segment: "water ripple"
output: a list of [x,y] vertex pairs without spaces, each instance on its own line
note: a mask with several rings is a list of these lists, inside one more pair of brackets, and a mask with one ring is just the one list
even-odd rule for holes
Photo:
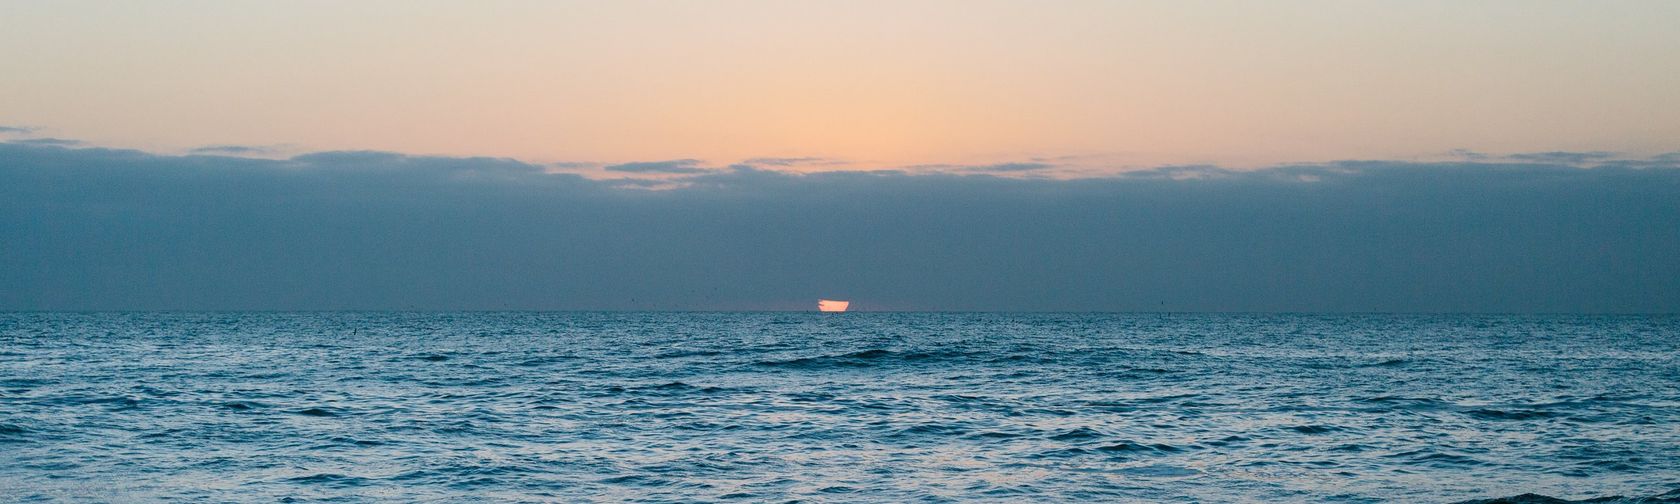
[[344,501],[495,502],[888,501],[1521,502],[1680,502],[1680,417],[1680,317],[1219,315],[659,313],[22,313],[0,315],[0,501]]

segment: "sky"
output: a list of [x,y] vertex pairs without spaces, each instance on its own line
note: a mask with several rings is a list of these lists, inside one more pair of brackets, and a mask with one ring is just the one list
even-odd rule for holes
[[1680,1],[1415,1],[1141,2],[903,1],[326,2],[0,0],[0,309],[400,309],[813,310],[816,298],[851,299],[856,310],[1584,312],[1680,312],[1680,57]]
[[819,157],[867,168],[1060,160],[1087,170],[1145,169],[1164,164],[1216,164],[1239,167],[1352,159],[1435,159],[1458,148],[1482,152],[1609,151],[1649,156],[1680,149],[1680,57],[1680,3],[1669,1],[1060,1],[777,1],[449,2],[409,0],[255,2],[201,1],[114,2],[110,1],[0,1],[0,124],[108,146],[170,152],[222,145],[266,147],[290,154],[332,150],[376,150],[431,155],[512,157],[531,162],[618,163],[696,158],[719,166],[758,157]]

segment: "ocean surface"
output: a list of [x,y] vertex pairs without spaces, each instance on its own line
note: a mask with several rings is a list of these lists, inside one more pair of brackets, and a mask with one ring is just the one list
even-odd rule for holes
[[785,502],[1454,502],[1531,493],[1567,499],[1607,497],[1667,499],[1680,484],[1680,316],[1638,316],[768,313],[0,313],[0,502],[66,501],[341,502]]

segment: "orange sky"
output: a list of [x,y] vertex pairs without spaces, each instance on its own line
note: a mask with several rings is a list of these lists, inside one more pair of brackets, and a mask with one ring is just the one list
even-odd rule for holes
[[1101,171],[1180,163],[1216,163],[1231,166],[1357,158],[1412,159],[1463,149],[1500,153],[1583,149],[1648,155],[1680,149],[1679,2],[995,2],[396,2],[62,2],[0,3],[0,126],[36,127],[34,135],[172,153],[207,145],[263,145],[278,155],[329,149],[374,149],[426,154],[507,156],[529,161],[613,163],[691,158],[719,166],[754,157],[819,157],[846,161],[829,167],[886,168],[925,164],[980,164],[1045,160]]

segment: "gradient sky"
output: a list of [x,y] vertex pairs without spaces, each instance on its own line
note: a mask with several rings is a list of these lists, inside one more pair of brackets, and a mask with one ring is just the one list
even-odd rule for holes
[[33,128],[33,135],[168,153],[209,146],[262,147],[268,154],[357,149],[463,156],[505,156],[527,161],[606,164],[687,159],[712,167],[760,157],[823,157],[829,169],[1051,161],[1098,171],[1200,162],[1236,167],[1346,159],[1437,159],[1456,148],[1480,152],[1605,151],[1642,157],[1680,149],[1680,29],[1680,3],[1664,0],[1571,2],[1351,1],[1110,2],[900,1],[675,2],[189,1],[121,2],[0,2],[0,127]]
[[275,1],[0,1],[0,309],[412,309],[813,310],[816,298],[849,299],[857,310],[1680,312],[1680,1],[1361,2],[635,1],[589,2]]

